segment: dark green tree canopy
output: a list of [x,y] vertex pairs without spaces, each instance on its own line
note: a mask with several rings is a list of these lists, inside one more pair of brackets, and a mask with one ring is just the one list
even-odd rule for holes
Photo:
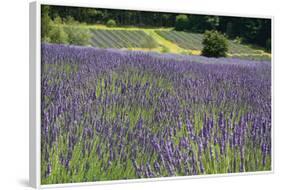
[[188,26],[188,19],[187,15],[178,15],[177,17],[176,15],[175,30],[177,30],[179,31],[186,30]]

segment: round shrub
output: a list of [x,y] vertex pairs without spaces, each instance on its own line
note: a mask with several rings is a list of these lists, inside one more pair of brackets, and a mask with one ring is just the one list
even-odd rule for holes
[[117,26],[116,25],[116,24],[115,20],[111,19],[107,21],[106,26],[111,27]]
[[217,31],[207,31],[204,33],[204,37],[202,42],[203,46],[202,55],[208,57],[226,57],[228,49],[228,45],[227,40],[224,35],[223,35]]

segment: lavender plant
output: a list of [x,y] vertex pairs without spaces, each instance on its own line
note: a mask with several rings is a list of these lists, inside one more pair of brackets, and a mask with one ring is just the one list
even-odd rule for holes
[[214,59],[197,56],[169,55],[162,55],[154,53],[135,52],[84,47],[59,45],[43,44],[42,49],[41,112],[41,184],[65,183],[176,176],[214,174],[271,170],[271,64],[267,61],[254,61],[225,58]]

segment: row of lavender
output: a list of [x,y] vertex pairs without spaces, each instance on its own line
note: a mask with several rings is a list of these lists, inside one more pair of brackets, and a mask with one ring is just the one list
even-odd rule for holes
[[108,50],[82,47],[42,44],[42,103],[41,148],[41,176],[43,184],[140,178],[242,172],[271,170],[271,67],[269,62],[247,61],[235,59],[209,59],[204,57],[167,55],[139,52],[129,52],[117,50]]

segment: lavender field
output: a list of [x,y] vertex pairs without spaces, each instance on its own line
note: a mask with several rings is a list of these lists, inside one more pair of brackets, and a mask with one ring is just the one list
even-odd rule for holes
[[200,56],[194,56],[163,54],[148,52],[127,51],[63,45],[42,44],[41,117],[41,184],[49,184],[144,178],[232,173],[241,172],[267,171],[271,169],[271,63],[267,61],[255,61],[225,58],[207,58]]

